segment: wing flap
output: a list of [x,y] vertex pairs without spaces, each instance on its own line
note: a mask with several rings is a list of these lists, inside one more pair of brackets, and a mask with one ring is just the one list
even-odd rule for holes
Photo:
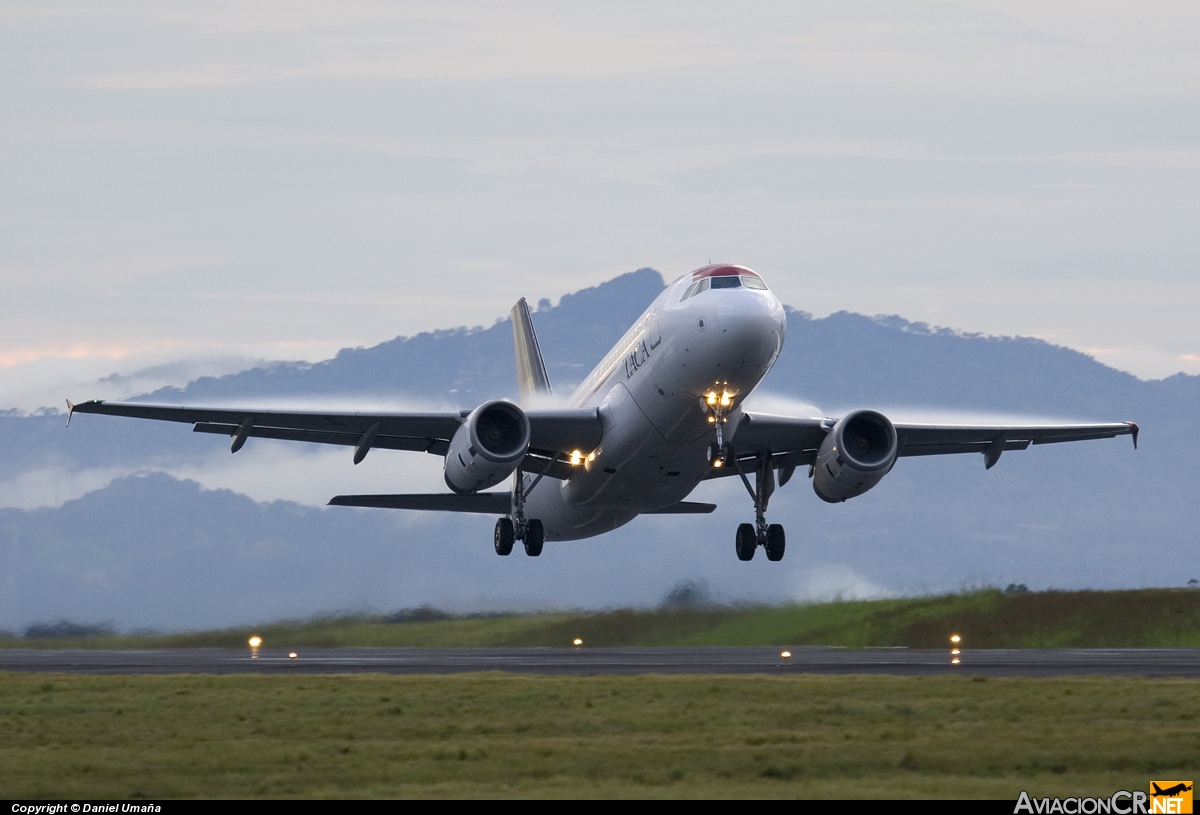
[[[253,426],[246,435],[251,437],[336,445],[356,446],[362,434],[340,432]],[[409,451],[433,453],[444,456],[448,445],[446,441],[441,439],[419,438],[378,434],[371,443],[371,447]],[[208,423],[198,423],[192,428],[195,432],[232,436],[238,430],[238,426]]]

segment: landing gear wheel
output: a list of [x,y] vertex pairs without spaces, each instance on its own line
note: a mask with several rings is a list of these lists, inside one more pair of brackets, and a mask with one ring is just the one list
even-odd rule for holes
[[753,559],[757,545],[757,540],[754,525],[747,523],[743,523],[738,528],[736,535],[736,540],[735,547],[738,558],[742,561],[749,561]]
[[512,551],[514,545],[515,535],[513,522],[507,517],[499,519],[496,523],[494,534],[494,542],[495,550],[498,555],[505,556],[509,555]]
[[536,519],[531,519],[527,521],[524,543],[525,550],[528,556],[532,557],[536,557],[540,555],[542,551],[544,542],[544,528],[542,522]]
[[778,561],[782,560],[785,550],[785,535],[783,526],[779,524],[770,524],[767,529],[765,548],[767,558],[771,561]]

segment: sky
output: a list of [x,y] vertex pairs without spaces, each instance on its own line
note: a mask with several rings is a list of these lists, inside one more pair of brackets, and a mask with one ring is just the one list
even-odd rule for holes
[[270,359],[311,359],[429,329],[493,323],[521,296],[550,299],[648,265],[670,278],[712,261],[743,263],[763,274],[785,303],[818,316],[841,310],[889,314],[963,330],[1045,338],[1147,379],[1200,371],[1200,6],[1194,3],[882,2],[768,3],[318,3],[6,2],[0,13],[0,408],[58,404],[101,376],[137,373],[145,390]]

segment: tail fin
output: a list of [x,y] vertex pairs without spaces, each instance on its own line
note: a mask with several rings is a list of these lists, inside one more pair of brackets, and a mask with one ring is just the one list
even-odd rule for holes
[[527,301],[522,297],[512,308],[512,318],[514,337],[519,395],[524,404],[536,397],[550,397],[551,387],[534,328]]

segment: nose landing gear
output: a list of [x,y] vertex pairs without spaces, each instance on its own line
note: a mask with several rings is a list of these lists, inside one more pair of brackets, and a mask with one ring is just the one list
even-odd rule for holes
[[756,460],[755,485],[752,487],[737,457],[732,459],[742,481],[754,502],[756,518],[754,524],[744,523],[738,527],[735,543],[735,549],[739,560],[748,561],[752,559],[758,546],[763,546],[769,561],[781,561],[785,551],[785,532],[781,524],[767,524],[765,514],[770,497],[776,486],[771,454],[765,453]]
[[715,439],[707,449],[707,462],[717,469],[726,463],[727,451],[723,437],[723,426],[727,421],[725,414],[729,407],[724,403],[728,401],[728,396],[718,400],[714,394],[709,396],[700,398],[701,409],[709,415],[709,421],[715,425]]

